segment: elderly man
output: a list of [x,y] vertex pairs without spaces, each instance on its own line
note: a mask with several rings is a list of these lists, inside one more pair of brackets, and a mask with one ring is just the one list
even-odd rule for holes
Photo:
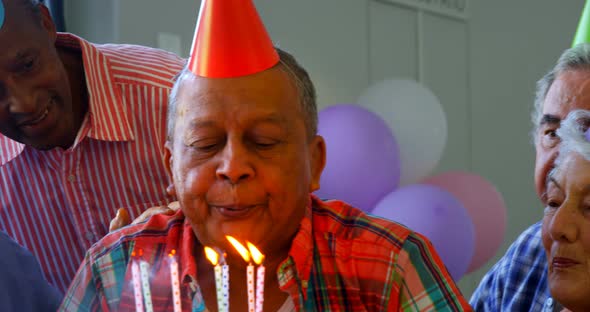
[[108,232],[109,222],[118,208],[127,208],[134,218],[148,207],[164,205],[175,199],[165,191],[169,181],[164,166],[165,118],[168,96],[175,74],[182,68],[184,61],[170,53],[149,48],[127,45],[95,45],[71,34],[57,33],[47,8],[33,0],[0,0],[0,110],[0,227],[37,257],[48,280],[62,291],[67,289],[87,249]]
[[[590,109],[590,44],[580,44],[562,54],[555,67],[538,82],[533,118],[534,126],[534,138],[536,153],[535,182],[536,190],[542,202],[546,204],[546,178],[557,155],[560,140],[556,133],[561,121],[570,111],[578,109]],[[549,297],[547,282],[547,261],[541,239],[541,222],[531,226],[514,242],[505,255],[486,275],[473,295],[470,302],[476,311],[540,311]]]
[[169,140],[166,145],[168,169],[173,178],[173,189],[182,209],[174,216],[155,216],[146,223],[128,227],[107,236],[90,250],[60,308],[71,311],[132,309],[137,303],[132,284],[132,261],[149,263],[150,300],[155,312],[170,309],[174,305],[167,256],[176,251],[180,268],[181,303],[184,308],[193,307],[193,311],[217,311],[214,270],[203,252],[204,246],[213,246],[226,252],[225,260],[229,267],[229,305],[232,311],[246,311],[248,299],[246,288],[246,264],[227,242],[225,234],[251,242],[263,252],[266,269],[264,311],[342,311],[461,311],[470,309],[430,243],[422,236],[396,223],[372,217],[339,201],[324,202],[309,194],[318,189],[326,154],[324,140],[316,134],[317,116],[314,88],[305,70],[287,53],[279,50],[280,63],[258,73],[232,78],[204,78],[184,69],[175,85],[169,111]]

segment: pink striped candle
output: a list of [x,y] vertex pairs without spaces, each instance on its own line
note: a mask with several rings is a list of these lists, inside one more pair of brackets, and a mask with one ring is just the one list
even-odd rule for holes
[[169,263],[170,267],[171,282],[172,288],[173,302],[174,312],[182,312],[181,305],[181,298],[179,276],[178,263],[175,256],[176,250],[173,249],[169,255],[170,261]]
[[140,271],[138,262],[135,258],[135,252],[132,252],[132,262],[131,266],[132,272],[132,279],[134,291],[135,304],[135,308],[136,312],[144,312],[143,303],[143,299],[141,287]]
[[257,268],[257,272],[256,283],[257,281],[256,290],[256,303],[255,308],[256,308],[255,312],[262,312],[263,310],[264,294],[264,284],[265,272],[265,268],[262,264]]
[[247,241],[247,245],[250,252],[251,257],[256,265],[259,265],[257,269],[256,284],[256,295],[255,312],[263,312],[264,292],[264,288],[265,268],[262,264],[263,260],[264,260],[264,256],[254,245]]
[[248,303],[248,311],[251,312],[255,312],[255,303],[254,282],[254,267],[251,262],[247,267],[247,281]]

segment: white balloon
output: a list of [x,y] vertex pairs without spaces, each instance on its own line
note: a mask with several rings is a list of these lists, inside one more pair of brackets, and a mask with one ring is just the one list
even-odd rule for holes
[[406,185],[414,183],[431,174],[438,164],[443,153],[447,138],[447,125],[446,116],[440,103],[436,97],[430,90],[413,80],[397,79],[390,79],[376,83],[365,90],[359,98],[357,103],[381,116],[391,128],[398,143],[401,163],[401,170],[400,185]]

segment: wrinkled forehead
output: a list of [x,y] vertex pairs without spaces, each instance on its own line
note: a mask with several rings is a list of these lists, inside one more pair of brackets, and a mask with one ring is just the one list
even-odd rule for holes
[[543,111],[544,114],[551,114],[563,118],[572,110],[579,109],[590,109],[590,70],[586,69],[567,70],[558,75],[548,91],[545,100]]
[[268,70],[254,75],[234,78],[205,78],[192,75],[185,76],[180,83],[177,99],[177,112],[184,114],[201,115],[216,111],[223,111],[229,114],[252,114],[258,112],[270,112],[290,114],[298,108],[298,99],[296,91],[288,78],[281,70]]
[[42,40],[42,36],[46,35],[42,22],[41,15],[35,15],[30,7],[27,7],[22,0],[14,0],[10,1],[4,0],[0,0],[3,5],[3,22],[0,28],[0,53],[4,50],[13,48],[14,46],[25,45],[34,45],[39,44],[38,41]]

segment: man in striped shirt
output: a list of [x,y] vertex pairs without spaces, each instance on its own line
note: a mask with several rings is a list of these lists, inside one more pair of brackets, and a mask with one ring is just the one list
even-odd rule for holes
[[[307,73],[291,55],[279,50],[280,62],[261,72],[233,78],[208,78],[197,76],[187,68],[181,74],[173,89],[168,114],[167,167],[173,178],[173,189],[182,209],[174,216],[156,216],[145,223],[122,229],[107,236],[90,249],[60,308],[64,311],[128,311],[141,304],[155,311],[169,311],[181,304],[183,311],[218,311],[214,271],[203,251],[204,246],[216,247],[226,252],[225,262],[229,265],[229,305],[232,311],[247,311],[247,265],[228,243],[225,235],[252,242],[265,254],[264,311],[471,311],[428,239],[394,222],[370,216],[340,201],[323,202],[310,194],[319,188],[320,176],[325,163],[325,143],[317,133],[317,112],[314,88]],[[171,281],[169,254],[177,254],[179,276]],[[173,300],[172,283],[180,282],[180,300]],[[149,292],[139,291],[140,282],[149,285]],[[135,265],[143,267],[145,271],[134,275]]]
[[175,199],[165,191],[170,183],[163,162],[163,152],[166,133],[165,120],[168,96],[174,76],[182,67],[184,61],[173,54],[149,48],[127,45],[95,45],[71,34],[57,33],[47,8],[33,0],[3,0],[4,21],[0,28],[0,183],[0,228],[30,250],[38,259],[49,282],[65,292],[87,249],[108,232],[109,222],[118,208],[127,208],[134,218],[147,208],[166,204]]

